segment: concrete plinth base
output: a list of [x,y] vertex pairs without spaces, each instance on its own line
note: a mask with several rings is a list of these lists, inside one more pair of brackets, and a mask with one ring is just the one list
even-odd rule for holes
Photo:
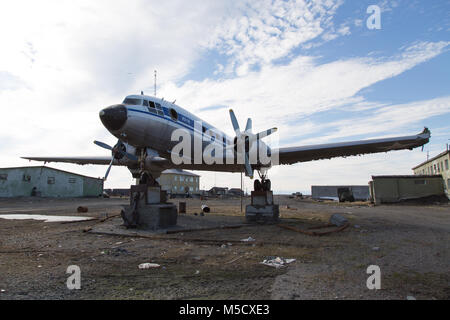
[[279,217],[279,206],[273,203],[273,195],[272,191],[251,191],[251,204],[246,206],[246,218],[247,222],[273,222],[278,221]]
[[150,230],[165,229],[176,225],[178,216],[177,208],[174,204],[166,202],[166,194],[159,186],[149,185],[137,185],[130,188],[130,206],[123,206],[123,209],[121,213],[124,223],[127,228],[136,228],[144,230]]
[[245,218],[247,222],[277,222],[280,217],[280,207],[276,204],[261,206],[253,206],[250,204],[245,207]]
[[245,214],[247,222],[275,222],[279,220],[279,205],[275,204],[270,205],[247,205]]
[[146,205],[138,207],[138,213],[134,219],[132,218],[133,212],[133,207],[129,206],[123,206],[124,210],[122,212],[122,217],[124,220],[124,224],[128,227],[134,227],[139,229],[148,230],[154,230],[162,228],[166,228],[174,226],[177,224],[177,207],[173,204],[154,204],[150,205]]

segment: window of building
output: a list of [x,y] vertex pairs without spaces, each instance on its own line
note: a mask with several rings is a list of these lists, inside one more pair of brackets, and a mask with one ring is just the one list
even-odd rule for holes
[[149,104],[148,100],[143,100],[143,105],[147,107],[149,106]]
[[426,184],[426,180],[416,180],[413,182],[417,185],[425,185]]
[[71,178],[68,179],[68,182],[72,184],[75,183],[76,183],[76,178],[71,177]]
[[191,191],[193,191],[193,187],[189,187],[189,191],[193,192]]
[[447,160],[445,160],[445,170],[449,170],[449,161]]
[[26,182],[30,182],[31,180],[31,176],[26,174],[23,174],[23,176],[22,180]]
[[177,191],[177,186],[174,186],[173,189],[175,191]]
[[53,177],[48,177],[47,182],[49,184],[55,184],[55,178]]
[[0,180],[7,180],[8,176],[8,174],[0,174]]

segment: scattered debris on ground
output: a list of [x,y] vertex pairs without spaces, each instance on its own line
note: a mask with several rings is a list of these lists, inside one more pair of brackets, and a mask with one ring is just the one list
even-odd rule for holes
[[287,259],[280,257],[267,257],[261,262],[260,263],[264,265],[277,268],[277,269],[282,267],[286,266],[286,265],[296,261],[296,259]]
[[339,227],[340,227],[348,223],[348,220],[344,217],[339,214],[333,214],[330,218],[330,223],[335,225]]
[[159,264],[153,263],[143,263],[139,265],[138,268],[141,269],[142,269],[159,268],[160,266]]

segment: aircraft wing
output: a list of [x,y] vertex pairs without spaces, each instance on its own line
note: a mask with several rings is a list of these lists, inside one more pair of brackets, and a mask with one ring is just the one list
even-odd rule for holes
[[422,146],[429,142],[430,132],[426,127],[423,132],[417,135],[388,138],[365,140],[315,145],[295,147],[288,147],[272,150],[272,152],[279,152],[279,164],[293,164],[299,162],[305,162],[314,160],[327,159],[338,157],[342,157],[374,153],[386,152],[392,150],[411,149]]
[[[111,156],[102,157],[104,156],[100,157],[21,157],[24,159],[37,161],[48,162],[55,162],[72,163],[82,165],[91,164],[104,165],[108,165],[111,161]],[[114,163],[112,164],[116,164],[118,163]]]
[[[21,157],[24,159],[44,162],[48,163],[53,162],[71,163],[75,164],[84,165],[88,164],[99,165],[109,165],[111,161],[111,156],[84,157],[82,156],[80,157]],[[151,163],[161,166],[169,166],[170,162],[166,159],[161,157],[151,157]],[[135,161],[131,160],[122,161],[115,159],[113,165],[120,165],[124,166],[137,165],[139,164]]]

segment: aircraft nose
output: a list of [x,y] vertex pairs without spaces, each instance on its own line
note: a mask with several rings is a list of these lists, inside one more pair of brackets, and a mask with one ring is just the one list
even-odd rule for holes
[[121,104],[117,104],[119,105],[114,105],[106,108],[100,111],[99,115],[102,122],[106,128],[113,131],[121,129],[124,125],[127,119],[127,110],[125,106]]

